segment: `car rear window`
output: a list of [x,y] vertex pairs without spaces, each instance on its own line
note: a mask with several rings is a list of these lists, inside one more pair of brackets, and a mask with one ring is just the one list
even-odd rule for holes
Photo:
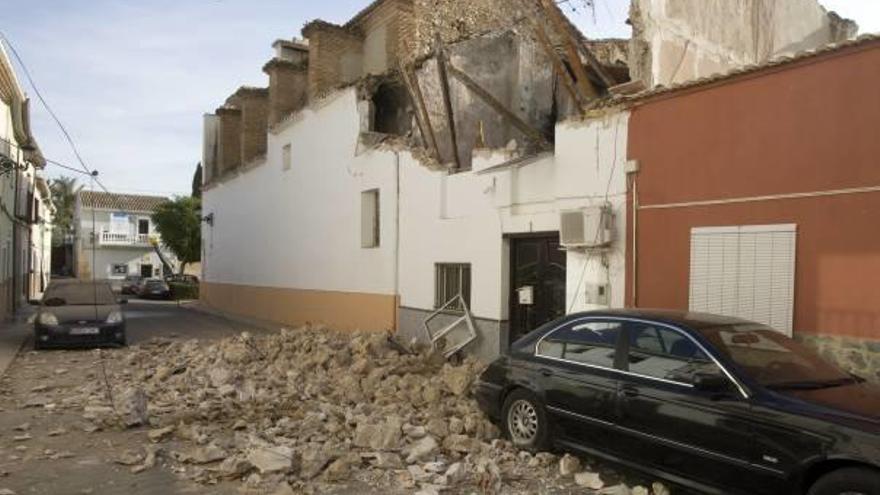
[[609,368],[614,367],[616,345],[622,328],[622,323],[614,321],[590,321],[576,320],[547,335],[538,345],[537,352],[539,356],[554,358],[574,362]]
[[68,283],[50,286],[43,298],[44,303],[48,306],[91,305],[97,304],[102,305],[116,304],[116,299],[109,285],[103,282],[96,282],[94,283]]

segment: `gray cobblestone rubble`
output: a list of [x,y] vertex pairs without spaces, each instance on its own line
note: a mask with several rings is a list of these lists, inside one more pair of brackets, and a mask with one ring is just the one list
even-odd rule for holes
[[[105,378],[87,382],[62,401],[65,407],[81,409],[86,429],[144,429],[143,442],[117,460],[137,473],[150,469],[168,469],[199,484],[238,483],[240,493],[324,493],[342,485],[367,486],[381,493],[557,493],[666,494],[669,489],[661,484],[626,485],[619,475],[566,455],[521,453],[501,437],[498,429],[478,410],[470,388],[482,365],[469,358],[452,365],[436,355],[409,353],[382,334],[333,331],[321,328],[302,328],[259,337],[247,333],[216,341],[153,340],[124,350],[98,352]],[[30,399],[41,401],[37,388]]]

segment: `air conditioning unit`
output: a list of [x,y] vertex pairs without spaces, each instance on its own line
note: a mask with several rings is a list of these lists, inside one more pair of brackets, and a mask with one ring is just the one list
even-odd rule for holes
[[610,208],[606,206],[597,206],[574,210],[560,212],[560,244],[566,248],[596,248],[608,246],[612,240],[612,218]]

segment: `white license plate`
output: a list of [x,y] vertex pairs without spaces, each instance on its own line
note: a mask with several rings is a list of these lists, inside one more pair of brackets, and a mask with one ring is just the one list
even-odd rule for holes
[[95,335],[99,333],[99,328],[95,327],[82,327],[78,328],[72,328],[70,332],[71,335]]

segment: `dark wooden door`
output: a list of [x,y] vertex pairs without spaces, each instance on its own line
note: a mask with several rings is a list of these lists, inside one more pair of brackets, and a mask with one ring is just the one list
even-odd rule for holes
[[[510,336],[511,342],[541,325],[562,316],[566,313],[565,291],[566,287],[566,253],[560,249],[558,233],[556,235],[515,238],[511,238],[511,259]],[[520,301],[521,289],[531,287],[531,304]]]

